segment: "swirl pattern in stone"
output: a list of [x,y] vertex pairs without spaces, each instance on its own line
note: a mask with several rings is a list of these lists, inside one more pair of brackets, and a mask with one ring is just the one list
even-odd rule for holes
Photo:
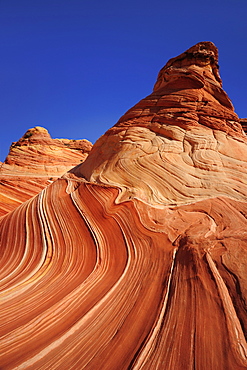
[[247,369],[246,355],[247,253],[247,140],[229,99],[223,89],[218,72],[218,51],[211,42],[202,42],[169,61],[159,74],[153,93],[128,111],[119,122],[96,142],[86,160],[49,186],[38,195],[2,218],[0,222],[1,242],[1,286],[0,369],[151,369],[221,369]]

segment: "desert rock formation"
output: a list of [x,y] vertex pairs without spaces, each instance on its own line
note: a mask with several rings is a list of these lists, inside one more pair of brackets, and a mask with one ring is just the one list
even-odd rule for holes
[[52,139],[49,133],[45,128],[37,126],[28,130],[18,142],[14,142],[11,147],[8,155],[5,161],[0,164],[0,216],[5,214],[33,196],[39,193],[42,189],[61,176],[70,169],[79,163],[84,161],[93,145],[87,140]]
[[240,122],[245,133],[247,133],[247,118],[244,118],[240,119]]
[[41,193],[1,219],[1,283],[0,368],[5,369],[127,369],[205,370],[246,369],[247,289],[247,138],[222,84],[218,71],[218,51],[211,42],[202,42],[169,61],[159,74],[153,93],[132,108],[96,142],[86,160],[46,188]]

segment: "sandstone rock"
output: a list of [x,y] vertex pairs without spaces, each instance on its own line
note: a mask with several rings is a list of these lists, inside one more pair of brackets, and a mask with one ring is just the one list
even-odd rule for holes
[[120,119],[118,123],[96,142],[92,151],[86,162],[73,171],[76,175],[85,177],[89,181],[117,186],[122,189],[119,199],[124,200],[135,197],[150,202],[170,205],[199,200],[210,197],[226,195],[241,200],[247,193],[247,174],[246,137],[238,118],[227,95],[222,88],[222,84],[218,74],[217,51],[213,44],[201,42],[176,58],[171,59],[160,72],[152,94],[142,100],[132,108]]
[[62,175],[77,164],[83,162],[91,149],[92,145],[89,141],[85,140],[53,139],[45,128],[41,127],[35,127],[28,130],[18,142],[12,143],[9,153],[6,159],[0,166],[0,216],[12,210],[23,202],[40,192],[46,186]]
[[160,72],[153,93],[127,112],[118,123],[97,141],[84,163],[80,164],[37,195],[0,220],[1,246],[1,291],[2,297],[0,334],[0,367],[10,369],[63,369],[66,363],[66,369],[198,369],[247,369],[246,327],[247,281],[246,277],[247,245],[246,229],[247,225],[247,138],[229,99],[222,88],[217,66],[218,54],[216,47],[210,42],[203,42],[196,45],[176,58],[171,59]]
[[247,133],[247,118],[243,118],[245,119],[240,119],[240,122],[245,133]]

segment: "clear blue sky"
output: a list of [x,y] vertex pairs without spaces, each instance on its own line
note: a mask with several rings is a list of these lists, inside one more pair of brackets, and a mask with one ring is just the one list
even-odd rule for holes
[[194,44],[200,41],[213,41],[219,49],[220,57],[220,72],[223,79],[223,86],[232,100],[239,117],[247,117],[247,72],[247,0],[209,0],[205,1],[185,0],[56,0],[0,0],[0,42],[1,46],[0,71],[0,121],[1,125],[0,146],[0,162],[5,159],[11,142],[19,139],[29,128],[39,125],[48,129],[52,137],[79,138],[86,138],[93,142],[115,123],[124,112],[151,92],[159,70],[171,58],[181,53]]

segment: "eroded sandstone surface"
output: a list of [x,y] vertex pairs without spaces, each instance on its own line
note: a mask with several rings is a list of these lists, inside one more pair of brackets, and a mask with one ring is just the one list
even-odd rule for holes
[[247,118],[244,118],[240,119],[240,122],[245,133],[247,132]]
[[177,369],[218,370],[247,368],[246,330],[247,326],[246,306],[247,302],[247,139],[229,98],[223,89],[218,70],[218,51],[211,42],[201,42],[167,63],[158,76],[153,93],[132,108],[96,142],[86,160],[46,188],[41,193],[1,219],[1,284],[0,367],[4,369]]
[[6,159],[3,163],[0,163],[0,216],[5,214],[14,209],[22,203],[38,193],[45,187],[61,176],[70,169],[79,163],[84,161],[93,145],[87,140],[52,139],[50,135],[46,129],[42,127],[37,126],[28,130],[19,141],[13,143]]

